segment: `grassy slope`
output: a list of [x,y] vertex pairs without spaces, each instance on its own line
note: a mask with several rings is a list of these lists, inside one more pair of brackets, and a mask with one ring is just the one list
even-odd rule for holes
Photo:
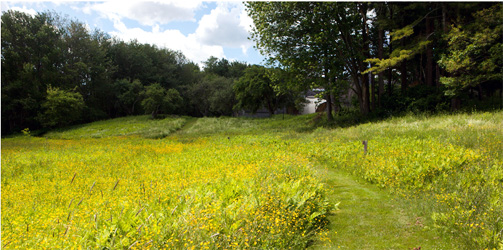
[[[375,145],[382,145],[381,141],[392,141],[396,138],[402,138],[406,141],[425,141],[440,145],[452,145],[460,150],[471,150],[481,157],[478,160],[461,164],[462,168],[445,172],[452,177],[437,180],[429,192],[420,190],[410,199],[397,199],[392,203],[386,201],[382,204],[392,204],[396,207],[395,212],[405,211],[410,218],[403,220],[396,216],[391,216],[391,220],[396,219],[396,223],[385,226],[388,217],[378,215],[367,224],[359,226],[352,222],[347,223],[348,228],[340,227],[349,221],[359,220],[366,215],[359,216],[358,213],[361,202],[353,202],[352,199],[347,200],[347,206],[355,205],[332,219],[338,225],[332,225],[332,230],[338,231],[338,237],[333,237],[332,241],[346,242],[349,249],[356,248],[361,249],[364,241],[347,234],[348,231],[365,232],[364,239],[377,239],[362,249],[392,249],[400,245],[396,239],[403,237],[387,238],[396,229],[414,232],[402,240],[402,244],[416,242],[418,244],[403,245],[397,249],[410,249],[421,246],[425,249],[484,249],[488,243],[492,247],[503,248],[501,237],[501,213],[493,210],[501,211],[503,199],[502,189],[503,135],[503,111],[489,113],[419,116],[412,115],[391,119],[376,123],[369,123],[344,129],[326,130],[317,130],[309,136],[313,138],[336,138],[341,142],[358,142],[368,139],[370,152],[382,150]],[[441,226],[439,229],[455,239],[439,238],[430,229],[435,226],[431,215],[435,213],[447,215],[436,223]],[[345,196],[360,197],[357,187],[346,191],[336,192],[335,196],[341,196],[341,208],[344,208]],[[449,159],[449,155],[440,155],[436,150],[423,155],[435,157],[431,161]],[[340,179],[340,175],[326,174],[327,183]],[[411,227],[410,223],[414,224],[417,217],[421,218],[422,228]],[[492,224],[492,229],[474,226],[482,224]],[[370,201],[374,208],[380,203],[376,201]],[[401,149],[400,145],[391,145],[390,148]],[[373,228],[381,228],[380,232],[373,232]],[[421,147],[413,150],[424,151]],[[389,155],[391,159],[396,155]],[[404,225],[401,221],[408,221]],[[390,234],[381,234],[388,231]]]
[[[333,138],[346,142],[387,138],[403,137],[420,139],[425,138],[433,138],[442,143],[448,143],[478,150],[494,152],[502,148],[501,131],[503,127],[503,111],[492,113],[441,115],[431,117],[411,116],[390,119],[382,122],[362,125],[341,129],[332,129],[316,128],[312,122],[314,115],[288,117],[277,116],[271,119],[225,118],[203,118],[187,122],[187,118],[171,119],[165,123],[148,121],[144,118],[123,118],[113,121],[106,121],[83,126],[72,130],[48,133],[46,137],[59,138],[99,137],[134,134],[146,137],[161,137],[172,134],[172,139],[183,140],[204,136],[231,137],[245,134],[258,135],[272,133],[286,140],[293,139],[305,142]],[[420,246],[424,249],[451,249],[461,243],[437,235],[433,229],[430,211],[425,204],[415,204],[408,200],[393,199],[389,193],[372,185],[361,183],[361,179],[348,175],[344,172],[327,168],[327,164],[317,162],[320,176],[329,190],[329,200],[334,203],[340,202],[339,210],[331,218],[328,236],[331,242],[316,242],[313,248],[323,248],[327,247],[353,249],[412,249]],[[482,138],[496,136],[489,146]],[[140,129],[131,127],[131,122],[146,125]],[[161,132],[163,127],[171,127],[165,132]]]
[[139,136],[147,138],[161,138],[169,135],[182,128],[190,118],[185,117],[173,118],[168,118],[156,120],[152,120],[147,114],[143,116],[126,117],[109,120],[99,121],[87,124],[79,125],[49,132],[43,136],[45,137],[55,139],[66,139],[89,138],[100,138],[116,136]]

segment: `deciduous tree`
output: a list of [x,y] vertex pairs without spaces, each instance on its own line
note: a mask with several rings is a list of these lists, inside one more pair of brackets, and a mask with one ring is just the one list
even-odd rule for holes
[[254,113],[261,108],[264,107],[268,110],[271,115],[273,115],[276,109],[280,107],[279,102],[280,98],[279,94],[275,90],[274,83],[268,72],[270,70],[262,66],[254,65],[245,70],[245,74],[234,84],[234,90],[236,94],[237,103],[235,107],[236,110],[243,109],[249,109]]
[[170,113],[174,112],[177,107],[182,103],[182,99],[178,91],[174,89],[165,90],[159,83],[155,83],[146,87],[143,93],[144,98],[141,103],[146,113],[150,113],[153,119],[157,118],[158,114],[162,112],[166,113]]
[[43,125],[47,127],[61,127],[69,125],[80,120],[82,112],[85,106],[82,95],[79,93],[72,91],[68,91],[62,90],[58,88],[54,88],[49,85],[47,91],[47,95],[46,99],[42,105],[43,113],[38,116],[38,118]]

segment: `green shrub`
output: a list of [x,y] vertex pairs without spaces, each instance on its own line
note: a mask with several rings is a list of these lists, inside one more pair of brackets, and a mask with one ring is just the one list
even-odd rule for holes
[[47,96],[45,101],[42,105],[44,112],[38,116],[38,120],[40,121],[43,126],[50,127],[60,127],[69,125],[81,119],[81,115],[83,110],[85,106],[82,95],[79,93],[69,91],[61,90],[58,88],[54,88],[49,85],[47,91]]

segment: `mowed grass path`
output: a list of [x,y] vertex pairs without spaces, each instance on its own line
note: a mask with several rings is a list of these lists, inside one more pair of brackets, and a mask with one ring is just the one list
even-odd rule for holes
[[417,211],[414,203],[407,207],[408,202],[394,199],[394,197],[385,191],[345,173],[334,169],[318,166],[319,175],[328,190],[328,199],[334,203],[338,203],[339,210],[329,216],[330,223],[328,227],[328,240],[316,242],[310,249],[420,249],[456,249],[460,248],[445,237],[441,238],[431,229],[430,220]]

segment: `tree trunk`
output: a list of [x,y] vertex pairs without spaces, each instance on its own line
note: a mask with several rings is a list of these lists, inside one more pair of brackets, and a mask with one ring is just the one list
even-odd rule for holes
[[[367,4],[363,2],[360,6],[360,13],[362,17],[363,21],[363,29],[362,33],[363,33],[362,39],[363,47],[363,54],[365,57],[365,59],[370,58],[369,43],[369,30],[367,24],[366,25],[367,19]],[[370,112],[370,94],[369,77],[366,73],[363,76],[363,114],[366,115]],[[366,67],[362,62],[361,71],[361,72],[365,71]]]
[[[403,60],[405,61],[402,61],[400,66],[401,80],[401,92],[403,96],[406,92],[408,83],[407,82],[407,64],[406,66],[407,60]],[[406,41],[404,40],[409,40],[406,38],[402,38],[401,41],[401,46],[402,48],[405,47]],[[401,20],[401,27],[405,27],[405,20],[403,17]],[[402,15],[405,15],[405,11],[402,9],[401,11]]]
[[442,12],[442,27],[444,32],[446,33],[447,31],[447,18],[446,16],[447,12],[446,7],[447,3],[443,3],[441,4]]
[[[327,115],[327,119],[330,123],[331,122],[333,121],[332,108],[332,101],[331,97],[332,87],[331,77],[329,76],[328,61],[325,57],[325,63],[324,72],[326,84],[326,90],[327,92],[326,97],[327,109],[326,107]],[[325,56],[327,57],[328,56],[328,52],[325,52]]]
[[369,78],[368,74],[367,74],[363,75],[363,114],[366,115],[370,112],[370,93]]
[[451,100],[451,110],[454,111],[459,110],[461,107],[461,100],[457,97],[453,97]]
[[[393,77],[393,68],[389,68],[388,73],[388,83],[387,87],[388,97],[391,97],[393,92],[393,87],[392,83]],[[392,37],[393,36],[389,35],[389,46],[388,44],[389,50],[390,55],[393,51]],[[392,6],[388,4],[388,8],[390,15],[390,20],[393,20],[393,11]]]
[[[380,26],[378,33],[378,58],[382,60],[383,59],[384,41],[384,31]],[[381,71],[378,75],[378,99],[377,97],[378,106],[381,107],[381,98],[384,92],[384,78],[383,80],[384,75]]]
[[332,100],[331,95],[332,94],[328,93],[326,95],[326,103],[327,105],[326,109],[327,115],[327,119],[330,123],[331,122],[333,121],[332,108]]
[[402,61],[400,66],[401,80],[401,90],[402,94],[405,94],[407,87],[407,68],[406,61]]
[[272,102],[268,97],[267,102],[267,108],[271,117],[272,116],[274,115],[274,108],[272,104]]
[[363,114],[365,109],[364,106],[364,101],[363,95],[364,97],[362,86],[361,88],[362,84],[358,81],[360,81],[360,77],[358,76],[353,76],[353,80],[355,88],[354,91],[357,96],[359,105],[360,112]]
[[[433,67],[434,69],[433,62],[433,46],[431,43],[427,45],[426,52],[426,64],[425,81],[427,86],[434,86]],[[426,20],[426,36],[430,36],[433,32],[433,27],[434,23],[432,19],[433,18],[427,17]]]
[[376,107],[376,103],[378,91],[377,86],[375,83],[375,76],[370,73],[369,74],[370,82],[371,90],[372,90],[370,94],[371,94],[371,111],[375,111]]
[[128,111],[130,111],[130,115],[134,115],[135,107],[136,103],[140,100],[135,100],[133,103],[132,108]]

